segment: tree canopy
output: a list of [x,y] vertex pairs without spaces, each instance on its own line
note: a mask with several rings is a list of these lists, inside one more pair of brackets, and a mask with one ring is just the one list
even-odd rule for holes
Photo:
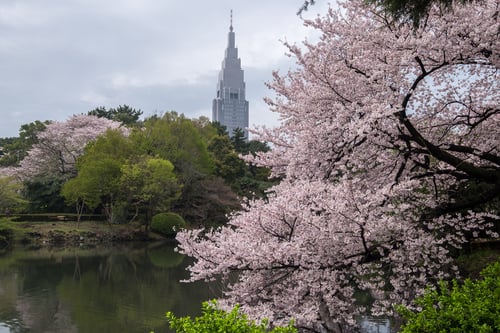
[[[364,0],[368,4],[373,4],[377,6],[377,9],[381,10],[383,13],[388,14],[394,19],[399,20],[405,20],[413,23],[414,27],[418,27],[420,23],[427,15],[432,5],[436,5],[445,10],[449,10],[452,8],[453,0]],[[317,2],[314,0],[305,0],[298,10],[299,15],[303,12],[308,10],[308,8]],[[459,0],[457,1],[463,3],[470,2],[473,0]]]
[[337,332],[341,327],[355,325],[355,319],[364,309],[355,305],[355,291],[361,289],[371,293],[374,299],[372,314],[391,314],[393,302],[408,303],[428,285],[458,275],[453,256],[465,245],[479,237],[499,238],[492,228],[499,223],[500,162],[499,151],[499,70],[500,62],[498,1],[488,0],[466,4],[455,3],[448,12],[434,5],[429,8],[426,24],[415,28],[412,22],[387,20],[375,6],[367,6],[362,0],[351,0],[306,24],[322,33],[317,42],[304,42],[303,46],[286,44],[299,66],[285,74],[275,73],[271,87],[278,97],[266,100],[283,121],[276,129],[261,129],[259,138],[273,144],[272,151],[256,154],[253,163],[272,168],[272,175],[282,178],[281,183],[271,188],[267,199],[254,201],[230,219],[229,225],[210,233],[199,230],[186,231],[178,235],[181,252],[197,259],[190,268],[192,280],[209,279],[219,275],[231,282],[224,301],[242,304],[242,310],[254,317],[268,317],[278,323],[292,316],[299,327],[318,332]]
[[88,115],[95,116],[102,118],[107,118],[107,119],[122,123],[123,125],[130,126],[134,126],[139,122],[140,116],[144,113],[140,110],[134,109],[127,105],[120,105],[116,108],[112,108],[108,109],[103,106],[98,107],[88,112]]
[[16,175],[24,179],[28,179],[35,176],[40,175],[62,176],[67,179],[76,175],[76,162],[79,156],[83,154],[85,146],[96,138],[110,128],[119,128],[121,124],[111,120],[99,118],[95,116],[79,115],[75,115],[64,121],[54,121],[49,124],[41,131],[35,131],[36,139],[32,138],[33,145],[28,151],[26,157],[20,162],[20,166],[14,170]]

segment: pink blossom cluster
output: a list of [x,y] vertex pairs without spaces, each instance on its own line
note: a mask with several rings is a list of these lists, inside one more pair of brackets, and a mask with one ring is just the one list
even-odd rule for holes
[[46,129],[37,135],[38,142],[28,151],[28,155],[20,162],[20,166],[15,168],[10,168],[9,172],[21,179],[28,179],[37,175],[59,175],[68,178],[72,177],[76,175],[76,162],[79,156],[83,155],[85,146],[109,129],[116,129],[121,128],[126,131],[126,129],[121,127],[121,123],[104,118],[99,118],[95,116],[85,115],[74,115],[65,121],[55,121],[47,125]]
[[244,210],[233,215],[228,225],[215,230],[192,230],[179,233],[179,251],[195,258],[190,280],[209,280],[220,277],[229,283],[224,297],[227,304],[239,303],[248,314],[281,322],[293,318],[301,329],[319,332],[337,332],[342,327],[355,325],[355,317],[366,309],[355,304],[355,290],[369,290],[376,301],[370,311],[375,314],[391,314],[393,303],[408,303],[428,285],[440,279],[458,276],[451,252],[479,237],[499,238],[491,227],[499,223],[498,208],[500,173],[499,141],[500,117],[500,93],[499,2],[494,0],[455,5],[448,12],[432,6],[426,20],[416,29],[411,23],[395,20],[360,0],[351,0],[306,24],[322,33],[318,42],[286,46],[297,61],[297,68],[283,75],[275,72],[269,86],[278,96],[267,101],[271,109],[280,115],[281,125],[275,129],[261,128],[254,131],[260,138],[273,144],[273,151],[246,158],[251,163],[272,168],[273,175],[284,179],[270,190],[268,198],[250,202]]

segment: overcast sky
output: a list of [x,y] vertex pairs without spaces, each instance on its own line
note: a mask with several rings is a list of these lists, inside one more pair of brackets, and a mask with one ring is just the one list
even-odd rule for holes
[[[74,114],[85,113],[99,106],[112,107],[125,104],[143,111],[145,116],[172,110],[182,113],[191,118],[203,115],[211,118],[211,104],[214,97],[217,77],[226,46],[229,27],[229,12],[233,9],[233,25],[247,85],[247,97],[250,103],[250,125],[276,125],[277,117],[268,110],[261,98],[271,95],[263,83],[270,80],[272,70],[286,71],[293,65],[280,41],[300,42],[313,32],[303,27],[301,19],[295,15],[303,0],[254,0],[250,1],[208,0],[181,1],[177,0],[0,0],[0,137],[18,136],[20,125],[39,120],[64,120]],[[312,17],[325,11],[327,1],[320,1],[303,16]]]

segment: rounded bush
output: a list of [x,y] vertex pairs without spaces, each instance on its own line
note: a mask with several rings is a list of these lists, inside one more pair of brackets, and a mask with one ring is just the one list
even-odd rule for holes
[[178,230],[186,227],[186,223],[183,218],[179,215],[175,213],[169,213],[160,213],[153,216],[152,221],[151,227],[152,231],[162,234],[166,236],[175,236]]

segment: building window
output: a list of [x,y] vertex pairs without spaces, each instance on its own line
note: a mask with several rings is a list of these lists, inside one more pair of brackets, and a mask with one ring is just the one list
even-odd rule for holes
[[230,99],[238,99],[238,93],[235,93],[231,92],[230,95]]

